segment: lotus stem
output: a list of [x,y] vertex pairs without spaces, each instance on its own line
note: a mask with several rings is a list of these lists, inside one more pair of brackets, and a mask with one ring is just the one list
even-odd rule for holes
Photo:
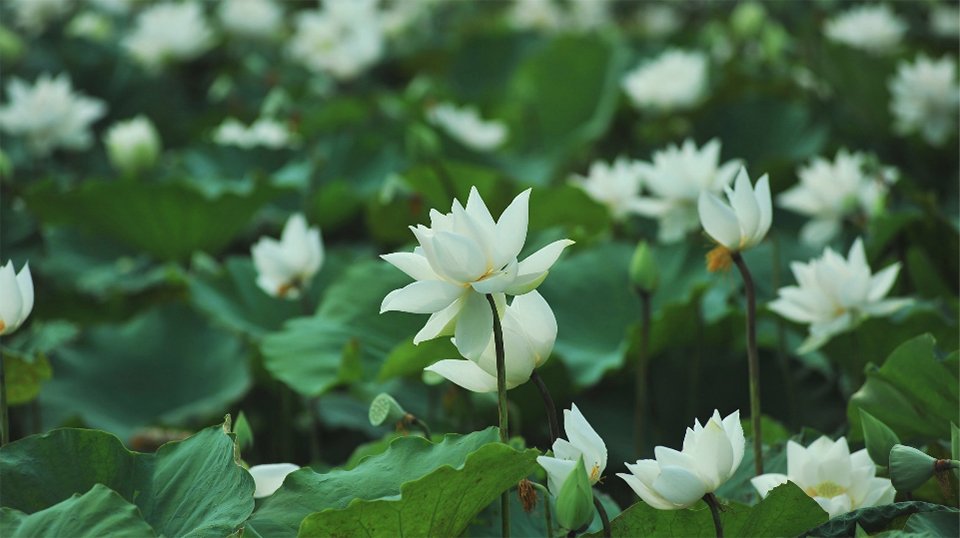
[[708,493],[702,498],[709,507],[713,518],[717,538],[723,538],[723,531],[720,516],[720,506],[716,496],[712,493]]
[[612,535],[609,518],[604,507],[596,495],[594,495],[593,500],[595,506],[600,516],[603,528],[603,537],[610,538]]
[[530,481],[532,486],[543,495],[544,503],[544,514],[546,529],[546,538],[553,538],[552,531],[553,531],[552,516],[550,505],[550,493],[546,486],[537,482]]
[[638,290],[641,303],[641,319],[639,351],[635,375],[634,435],[635,452],[638,456],[642,453],[644,446],[644,439],[643,430],[646,411],[646,401],[648,389],[647,370],[649,339],[651,319],[651,294],[643,290]]
[[6,445],[9,441],[9,421],[7,399],[7,392],[3,354],[0,352],[0,425],[2,425],[2,432],[0,432],[0,446]]
[[763,474],[762,443],[761,424],[759,363],[756,339],[756,311],[755,288],[752,276],[745,262],[739,252],[732,253],[732,258],[741,274],[744,284],[747,305],[746,314],[746,329],[749,381],[749,390],[753,439],[753,447],[756,475]]
[[432,436],[431,431],[428,425],[422,420],[411,413],[407,413],[407,414],[404,418],[405,422],[414,426],[415,426],[423,432],[425,437],[430,440]]
[[[486,297],[493,315],[493,332],[496,356],[499,426],[501,442],[507,443],[509,438],[508,429],[508,413],[506,389],[505,354],[503,335],[499,314],[492,294],[487,294]],[[508,538],[510,534],[509,494],[506,490],[501,496],[502,536]]]
[[559,424],[555,404],[546,385],[538,373],[534,368],[530,378],[538,389],[545,406],[550,432],[550,443],[551,445],[560,437]]

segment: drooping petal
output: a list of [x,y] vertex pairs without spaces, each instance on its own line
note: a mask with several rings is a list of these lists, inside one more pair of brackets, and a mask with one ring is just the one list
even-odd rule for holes
[[559,492],[561,487],[571,472],[575,469],[577,462],[575,461],[565,460],[547,456],[540,456],[536,458],[538,463],[546,471],[548,479],[548,490],[556,496]]
[[555,241],[541,248],[520,262],[518,270],[518,277],[521,276],[541,273],[549,270],[557,260],[565,248],[575,243],[574,241],[567,239]]
[[472,360],[477,360],[493,338],[493,314],[485,296],[470,291],[466,297],[455,327],[455,343],[460,353],[465,357]]
[[472,361],[464,359],[443,359],[424,369],[438,374],[450,381],[472,392],[485,393],[497,391],[497,379],[486,372]]
[[502,213],[497,223],[497,243],[493,261],[495,267],[501,267],[518,256],[525,242],[528,224],[528,213],[529,199],[532,189],[527,189],[519,194]]
[[624,480],[637,494],[645,503],[657,509],[664,510],[674,510],[682,508],[682,507],[669,502],[657,493],[646,484],[635,476],[631,474],[617,473],[618,476]]
[[455,320],[459,314],[463,304],[466,299],[466,295],[462,295],[447,307],[431,315],[427,322],[415,336],[412,342],[416,345],[423,341],[430,340],[443,335],[453,334]]
[[538,366],[547,360],[551,353],[557,336],[558,328],[554,313],[544,298],[536,290],[526,294],[515,297],[510,307],[512,314],[518,321],[529,341]]
[[698,207],[701,223],[705,232],[717,242],[731,250],[735,251],[739,249],[740,241],[740,227],[736,215],[732,209],[721,201],[715,194],[704,192],[699,196]]
[[397,311],[422,314],[437,312],[447,307],[463,294],[464,288],[447,282],[434,280],[416,281],[404,287],[390,292],[382,301],[380,313],[391,311]]
[[299,466],[288,463],[271,464],[255,465],[247,470],[254,479],[256,487],[254,494],[255,499],[267,497],[271,495],[280,488],[283,483],[286,476],[300,468]]
[[661,465],[661,472],[652,485],[652,489],[667,501],[681,507],[687,507],[691,506],[701,499],[707,491],[704,482],[695,474],[686,468],[670,465]]
[[424,255],[413,252],[398,252],[380,255],[380,257],[415,280],[440,280],[440,278],[432,268]]

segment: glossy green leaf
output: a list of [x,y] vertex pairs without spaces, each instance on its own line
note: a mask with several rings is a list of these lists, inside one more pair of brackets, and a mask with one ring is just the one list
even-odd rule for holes
[[955,519],[960,517],[960,511],[952,507],[916,501],[908,501],[879,506],[858,509],[831,519],[827,522],[809,530],[803,535],[807,536],[828,538],[848,536],[854,534],[854,529],[858,525],[868,532],[875,533],[885,529],[893,520],[906,515],[921,513],[933,513],[944,512],[952,514]]
[[960,536],[960,513],[953,511],[936,511],[932,512],[918,513],[909,516],[904,525],[904,531],[910,533],[915,533],[933,538],[934,537],[940,537],[944,538]]
[[422,316],[395,312],[379,314],[379,306],[388,292],[409,283],[410,278],[381,260],[371,260],[353,265],[325,291],[320,307],[314,317],[293,319],[284,324],[283,329],[265,336],[261,343],[265,367],[274,377],[282,381],[301,394],[312,397],[320,395],[349,378],[351,374],[348,352],[355,346],[359,356],[359,361],[366,373],[376,371],[389,353],[398,343],[411,336],[426,319]]
[[218,413],[245,392],[250,380],[245,352],[238,338],[209,325],[203,317],[183,305],[169,304],[151,310],[124,323],[91,327],[74,343],[60,348],[52,357],[52,366],[57,375],[45,385],[40,397],[45,423],[55,426],[72,417],[79,416],[88,425],[110,431],[127,439],[136,429],[156,423],[176,424]]
[[154,529],[143,520],[139,509],[112,490],[101,484],[96,484],[84,494],[76,494],[57,504],[29,515],[11,508],[0,508],[0,534],[7,538],[24,538],[42,536],[68,536],[76,538],[100,538],[104,536],[155,537]]
[[184,260],[196,250],[216,252],[226,246],[249,222],[257,209],[280,192],[269,186],[249,184],[214,195],[206,193],[186,182],[152,183],[142,182],[93,180],[65,192],[48,183],[31,190],[26,197],[28,206],[46,222],[74,226],[115,239],[163,260]]
[[341,509],[333,508],[314,513],[302,521],[298,536],[352,536],[359,535],[388,537],[397,536],[458,536],[480,511],[536,468],[535,460],[540,451],[533,449],[520,451],[498,442],[491,442],[467,455],[461,466],[443,465],[424,477],[401,484],[399,498],[358,499]]
[[939,360],[936,355],[934,338],[928,334],[911,339],[899,346],[886,360],[881,367],[868,370],[866,383],[850,398],[847,412],[851,427],[851,439],[861,439],[861,431],[859,409],[864,409],[888,426],[902,439],[949,439],[951,421],[956,420],[957,410],[960,406],[960,376],[956,355],[946,360]]
[[394,348],[387,357],[378,375],[378,379],[385,381],[397,377],[415,374],[419,376],[424,368],[442,359],[460,358],[459,353],[449,338],[438,338],[433,340],[414,345],[412,340],[401,343]]
[[234,532],[246,519],[253,509],[254,479],[236,462],[233,436],[225,432],[223,426],[213,426],[183,441],[165,444],[154,454],[131,452],[114,436],[98,430],[60,429],[14,442],[0,449],[0,472],[5,480],[0,505],[30,514],[55,506],[76,494],[89,491],[95,484],[102,484],[139,508],[144,520],[159,534],[170,536],[222,536]]
[[[720,514],[725,536],[775,537],[799,535],[827,520],[827,514],[795,484],[787,483],[772,490],[768,496],[755,506],[750,507],[736,503],[729,504]],[[627,509],[611,522],[612,534],[618,536],[681,537],[698,537],[709,538],[716,535],[711,513],[704,503],[699,502],[693,508],[681,510],[657,510],[640,501]],[[594,533],[591,537],[599,537],[600,533]]]

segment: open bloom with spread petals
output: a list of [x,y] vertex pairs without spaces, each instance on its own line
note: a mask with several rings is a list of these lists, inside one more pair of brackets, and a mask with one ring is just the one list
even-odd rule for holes
[[411,228],[420,245],[412,251],[387,254],[381,257],[417,281],[390,292],[381,303],[381,312],[392,311],[431,314],[429,320],[414,338],[414,344],[453,332],[459,350],[466,358],[476,358],[486,349],[492,338],[493,314],[484,294],[498,294],[521,295],[532,291],[545,279],[549,269],[572,241],[565,239],[551,243],[519,262],[517,257],[525,243],[528,220],[529,189],[518,195],[495,222],[477,190],[472,187],[465,207],[455,199],[450,213],[430,212],[431,227],[420,225]]
[[169,3],[154,4],[146,8],[138,15],[134,29],[123,42],[124,46],[132,56],[147,68],[156,69],[168,62],[190,60],[199,56],[211,48],[214,43],[214,34],[208,24],[204,15],[203,6],[198,2]]
[[256,487],[254,498],[257,499],[267,497],[276,492],[281,486],[286,476],[300,468],[299,466],[288,463],[279,463],[275,464],[254,465],[247,470],[254,479]]
[[579,458],[583,457],[584,465],[591,484],[595,484],[600,480],[607,463],[607,449],[604,442],[588,422],[574,403],[569,410],[564,410],[564,430],[568,439],[557,438],[552,447],[554,456],[538,456],[537,461],[547,473],[548,479],[548,490],[556,496],[566,479],[575,468]]
[[689,52],[677,49],[672,49],[666,51],[658,57],[627,73],[622,82],[622,87],[637,108],[666,111],[690,108],[700,102],[706,92],[708,62],[705,54],[698,52]]
[[899,262],[893,264],[876,274],[872,273],[867,261],[862,241],[859,237],[852,246],[846,259],[828,247],[820,258],[814,259],[807,263],[793,262],[790,267],[799,285],[780,288],[777,299],[769,304],[769,309],[792,321],[810,324],[808,339],[801,345],[800,352],[804,353],[818,348],[835,335],[852,328],[867,317],[888,315],[908,305],[912,300],[903,298],[884,299],[896,280],[900,267]]
[[661,446],[655,447],[655,459],[640,460],[633,464],[626,464],[630,474],[618,473],[644,502],[657,509],[670,510],[690,507],[708,493],[712,493],[731,477],[740,465],[745,450],[745,440],[738,410],[721,419],[717,410],[704,426],[696,420],[693,428],[688,428],[684,438],[682,452]]
[[960,86],[957,81],[956,58],[947,56],[935,61],[921,55],[913,63],[901,62],[898,66],[896,76],[888,83],[892,98],[891,110],[895,120],[894,128],[898,133],[905,134],[919,132],[928,143],[935,145],[941,145],[957,132],[957,117],[960,106]]
[[32,87],[22,80],[15,77],[11,78],[7,87],[9,102],[0,109],[0,128],[11,134],[24,137],[32,151],[38,156],[45,156],[58,147],[74,150],[84,149],[90,145],[92,138],[90,125],[106,113],[106,106],[102,101],[73,93],[71,82],[65,73],[55,77],[44,74],[38,77]]
[[314,72],[326,73],[338,80],[350,80],[357,77],[380,60],[384,51],[384,37],[376,0],[331,0],[324,3],[320,10],[308,10],[300,12],[295,21],[296,29],[288,44],[289,53],[292,58]]
[[697,202],[702,192],[719,193],[732,182],[742,164],[734,159],[720,165],[721,142],[714,138],[698,149],[693,140],[687,139],[681,146],[671,145],[660,151],[655,152],[651,162],[642,162],[638,171],[649,196],[639,198],[634,204],[639,214],[659,220],[658,240],[667,243],[679,241],[689,232],[699,228],[700,222],[697,212]]
[[[504,309],[501,324],[503,330],[506,377],[506,388],[510,389],[525,383],[530,377],[533,371],[548,359],[557,336],[557,324],[554,314],[548,304],[538,292],[534,291],[527,294],[515,297],[510,305]],[[476,360],[448,359],[442,360],[424,369],[436,373],[464,388],[476,392],[497,392],[495,341],[491,339],[487,347]]]
[[308,286],[312,278],[320,268],[324,259],[324,250],[319,228],[309,228],[305,218],[302,214],[294,214],[288,220],[283,230],[280,241],[267,237],[262,237],[251,249],[254,264],[258,272],[257,285],[268,294],[275,297],[294,299],[299,297],[302,289]]
[[701,193],[698,205],[700,218],[705,232],[718,243],[733,253],[748,249],[756,245],[766,236],[772,221],[772,210],[769,180],[766,174],[757,181],[755,187],[751,187],[750,178],[742,167],[732,189],[728,186],[725,190],[729,203],[726,203],[714,194],[707,192]]
[[488,121],[482,119],[475,108],[470,106],[458,107],[450,103],[441,103],[430,108],[427,116],[429,121],[441,128],[449,135],[458,141],[474,150],[483,151],[491,150],[502,145],[508,134],[507,126],[501,122],[492,120]]
[[228,0],[220,4],[218,14],[224,28],[236,35],[257,38],[269,37],[276,34],[281,28],[283,23],[283,10],[272,0]]
[[[873,177],[865,172],[866,155],[859,152],[851,153],[841,148],[833,162],[819,156],[797,172],[801,183],[776,197],[779,206],[812,218],[800,231],[801,240],[812,245],[822,246],[839,233],[843,219],[857,213],[870,218],[881,210],[888,188],[887,177]],[[895,176],[891,170],[881,171],[881,176]]]
[[586,192],[591,198],[607,207],[614,219],[621,220],[630,214],[639,212],[636,202],[640,197],[642,163],[624,158],[619,158],[611,164],[599,161],[591,163],[587,177],[575,175],[571,181]]
[[792,440],[787,442],[787,474],[769,473],[752,478],[751,483],[764,498],[770,490],[788,481],[795,483],[833,517],[860,508],[893,503],[895,491],[889,479],[875,477],[876,467],[865,449],[850,454],[846,439],[842,437],[834,442],[824,435],[806,448]]
[[888,52],[894,49],[900,42],[907,29],[907,23],[899,17],[886,5],[861,5],[853,8],[833,18],[826,23],[825,34],[831,40],[876,54]]
[[32,279],[28,263],[25,263],[19,273],[15,273],[12,261],[8,261],[6,265],[0,268],[0,335],[12,333],[21,326],[32,311],[34,300],[34,293]]

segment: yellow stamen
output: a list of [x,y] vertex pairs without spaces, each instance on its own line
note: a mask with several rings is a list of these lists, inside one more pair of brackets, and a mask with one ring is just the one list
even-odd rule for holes
[[805,491],[810,497],[820,497],[831,498],[846,493],[847,489],[831,481],[825,481],[815,486],[806,488]]
[[707,268],[710,272],[726,271],[730,268],[733,262],[732,257],[732,252],[723,245],[718,245],[706,254]]
[[600,472],[600,468],[599,464],[594,464],[591,469],[589,476],[590,483],[595,483],[599,478]]

